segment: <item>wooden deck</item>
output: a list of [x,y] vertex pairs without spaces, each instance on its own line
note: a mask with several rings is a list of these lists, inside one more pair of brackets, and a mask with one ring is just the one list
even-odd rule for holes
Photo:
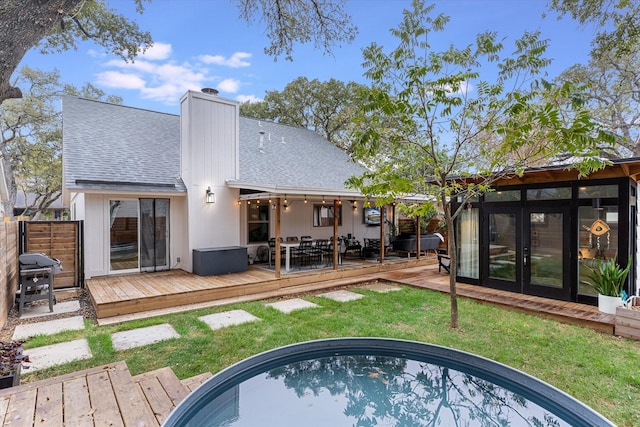
[[347,280],[364,275],[396,270],[409,267],[434,264],[437,259],[433,256],[416,260],[415,258],[390,261],[381,264],[373,262],[359,262],[351,261],[338,270],[326,269],[310,269],[276,278],[274,272],[261,268],[252,267],[246,272],[212,276],[199,276],[180,270],[171,270],[165,272],[96,277],[85,281],[100,323],[104,324],[104,319],[182,307],[197,307],[221,301],[232,299],[239,301],[255,300],[297,292],[324,288],[327,281],[338,279]]
[[165,368],[133,377],[130,373],[125,362],[118,362],[19,386],[0,390],[0,419],[4,420],[3,426],[71,426],[75,427],[130,426],[160,426],[174,407],[195,388],[212,375],[207,373],[180,382],[171,369]]
[[[388,262],[384,264],[362,263],[338,270],[308,271],[275,279],[273,272],[254,268],[244,273],[203,277],[176,270],[165,272],[90,279],[87,283],[98,317],[99,324],[116,323],[136,318],[156,316],[174,312],[244,301],[257,300],[357,284],[368,281],[383,280],[449,293],[449,278],[447,274],[438,272],[436,257],[427,257],[418,261],[414,259]],[[457,292],[459,296],[489,303],[563,322],[583,326],[610,334],[614,333],[615,316],[599,312],[596,307],[583,304],[561,301],[503,291],[477,286],[457,283]]]

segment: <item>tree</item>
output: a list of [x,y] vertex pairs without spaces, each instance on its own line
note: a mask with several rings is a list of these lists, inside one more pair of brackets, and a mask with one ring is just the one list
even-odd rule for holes
[[[140,30],[137,24],[108,7],[106,0],[52,0],[44,2],[37,0],[3,0],[0,4],[0,89],[0,105],[5,99],[18,98],[22,95],[19,88],[10,84],[11,77],[27,51],[38,45],[43,53],[48,53],[77,47],[78,41],[90,39],[125,60],[132,60],[152,44],[151,34]],[[236,0],[240,11],[240,16],[249,22],[257,18],[265,23],[271,44],[265,51],[275,57],[284,53],[287,59],[292,59],[293,44],[312,41],[326,52],[336,43],[352,41],[358,30],[350,24],[350,17],[343,11],[343,0]],[[139,14],[144,11],[144,2],[149,0],[130,0],[135,2]]]
[[493,32],[480,33],[474,42],[460,48],[452,46],[443,51],[434,51],[429,44],[431,37],[444,30],[449,18],[443,15],[431,16],[434,6],[425,7],[423,0],[413,0],[413,10],[403,11],[403,22],[391,32],[398,40],[398,46],[387,53],[375,43],[363,50],[365,74],[371,81],[360,120],[368,124],[368,129],[355,135],[354,156],[372,166],[372,171],[351,179],[350,184],[376,199],[377,205],[410,195],[424,195],[426,203],[404,207],[417,217],[429,209],[428,203],[436,203],[445,218],[451,264],[450,273],[451,327],[459,326],[456,290],[457,258],[454,220],[471,198],[491,190],[491,184],[508,175],[522,174],[530,159],[551,158],[564,151],[584,157],[574,165],[583,174],[603,166],[604,162],[595,156],[598,138],[613,141],[609,134],[597,131],[597,126],[581,108],[579,96],[568,83],[560,87],[536,78],[549,62],[544,56],[547,43],[536,33],[526,33],[515,42],[515,52],[503,56],[504,47]]
[[640,45],[635,48],[635,53],[616,55],[612,52],[608,52],[592,57],[587,65],[577,64],[564,71],[558,81],[578,81],[586,85],[586,105],[594,118],[620,137],[619,142],[609,154],[610,157],[631,157],[640,156]]
[[24,191],[25,195],[30,194],[36,196],[27,207],[27,213],[35,219],[61,195],[62,179],[61,151],[62,145],[62,125],[61,114],[57,104],[61,94],[72,95],[115,103],[121,103],[120,97],[106,96],[102,91],[88,84],[79,89],[73,86],[61,84],[58,71],[44,72],[24,67],[20,72],[18,78],[13,84],[17,87],[22,87],[24,91],[24,98],[8,100],[0,106],[0,151],[10,196],[9,200],[4,207],[5,212],[13,212],[18,186]]
[[592,55],[596,56],[614,53],[615,56],[626,55],[637,49],[640,39],[640,3],[635,0],[551,0],[549,7],[563,15],[568,14],[581,24],[594,24],[597,30],[593,43]]
[[287,84],[282,92],[274,91],[268,91],[263,101],[255,103],[243,103],[240,107],[240,114],[258,119],[271,120],[281,123],[310,129],[321,135],[337,146],[350,152],[349,134],[354,130],[354,124],[352,120],[359,108],[359,92],[364,86],[354,82],[345,83],[334,79],[324,82],[315,79],[310,81],[305,77],[300,77]]

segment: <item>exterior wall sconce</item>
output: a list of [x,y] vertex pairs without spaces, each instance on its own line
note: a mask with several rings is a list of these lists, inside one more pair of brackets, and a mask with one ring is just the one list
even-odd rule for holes
[[210,187],[207,187],[206,194],[206,203],[215,203],[216,200],[214,191],[212,192]]

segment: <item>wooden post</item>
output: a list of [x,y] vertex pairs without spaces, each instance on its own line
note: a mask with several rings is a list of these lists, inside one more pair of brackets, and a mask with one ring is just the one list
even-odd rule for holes
[[275,277],[280,279],[281,275],[281,247],[280,243],[281,233],[281,210],[280,199],[278,196],[275,200],[276,205],[275,216],[276,214],[275,223]]
[[421,260],[420,259],[421,246],[420,248],[421,239],[420,234],[421,236],[420,222],[421,216],[417,216],[416,235],[416,240],[417,238],[416,245],[416,251],[417,249],[416,258],[417,260]]
[[339,208],[338,200],[334,200],[334,207],[333,230],[333,254],[332,252],[333,260],[333,269],[336,270],[338,269],[339,252],[338,230],[339,222],[339,215],[338,215],[340,207]]
[[384,261],[385,245],[384,235],[385,237],[385,226],[384,228],[386,214],[385,210],[385,206],[384,205],[380,207],[380,245],[379,262],[381,265]]

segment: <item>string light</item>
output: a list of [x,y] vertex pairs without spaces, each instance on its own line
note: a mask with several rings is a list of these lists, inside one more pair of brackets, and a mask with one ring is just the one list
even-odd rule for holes
[[304,203],[307,204],[308,203],[307,198],[307,197],[305,194]]

